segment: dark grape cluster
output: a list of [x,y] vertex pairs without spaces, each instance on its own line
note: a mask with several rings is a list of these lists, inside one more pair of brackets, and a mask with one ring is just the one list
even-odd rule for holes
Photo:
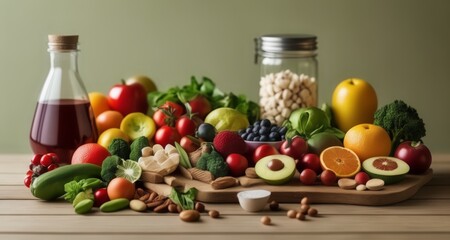
[[48,153],[46,154],[35,154],[31,160],[31,162],[29,165],[29,169],[26,174],[24,181],[24,185],[29,188],[31,184],[33,180],[33,179],[45,173],[46,172],[51,171],[59,167],[60,160],[58,156],[54,153]]
[[263,119],[255,122],[246,129],[241,129],[238,133],[244,140],[249,141],[271,142],[284,140],[287,129],[285,127],[281,127],[271,123],[269,119]]

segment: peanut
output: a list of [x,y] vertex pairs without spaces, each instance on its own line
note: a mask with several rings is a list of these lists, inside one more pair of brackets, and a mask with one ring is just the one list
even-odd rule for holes
[[134,199],[130,201],[129,205],[132,210],[140,212],[146,211],[147,207],[145,203],[145,202],[142,201],[142,200]]
[[261,223],[265,225],[269,225],[271,224],[271,220],[270,217],[267,216],[263,216],[260,220]]
[[182,221],[189,222],[194,222],[199,221],[200,217],[200,213],[196,210],[182,210],[184,211],[180,212],[179,216]]
[[208,213],[211,218],[219,218],[220,216],[220,215],[219,211],[215,210],[210,210]]

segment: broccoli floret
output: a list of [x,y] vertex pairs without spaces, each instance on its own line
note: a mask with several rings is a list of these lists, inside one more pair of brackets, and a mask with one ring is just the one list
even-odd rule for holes
[[123,159],[128,159],[130,155],[131,150],[129,145],[128,142],[120,138],[117,138],[112,141],[108,148],[108,150],[111,154],[112,155],[116,155]]
[[216,178],[226,176],[228,175],[229,170],[228,166],[221,155],[217,152],[217,151],[213,150],[209,153],[206,152],[202,154],[196,165],[196,167],[200,169],[209,171]]
[[116,173],[118,164],[121,164],[122,159],[119,156],[113,155],[111,156],[106,157],[102,163],[101,172],[101,176],[103,180],[107,183],[108,183],[117,176],[114,174]]
[[143,136],[142,136],[138,138],[134,139],[130,146],[131,150],[129,157],[129,159],[136,161],[142,156],[142,151],[141,153],[142,148],[149,146],[149,141],[147,137]]
[[420,141],[422,137],[426,135],[425,125],[423,121],[419,116],[417,112],[413,107],[409,106],[404,102],[400,100],[395,100],[395,101],[377,110],[374,115],[374,124],[383,127],[387,131],[391,138],[392,143],[390,156],[391,154],[392,156],[398,146],[402,141]]

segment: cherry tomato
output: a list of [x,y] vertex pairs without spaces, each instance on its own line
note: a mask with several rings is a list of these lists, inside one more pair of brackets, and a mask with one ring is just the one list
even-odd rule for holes
[[94,193],[94,205],[95,207],[99,207],[104,203],[110,200],[109,196],[108,195],[107,188],[99,188],[101,189],[97,189]]
[[171,127],[166,125],[164,126],[163,126],[156,131],[154,138],[155,143],[158,144],[162,145],[164,147],[168,144],[174,145],[174,142],[179,142],[181,138],[180,134],[177,131],[174,127]]
[[316,174],[320,174],[322,171],[320,160],[320,158],[317,154],[311,153],[307,153],[300,159],[300,163],[301,169],[310,169],[316,172]]
[[194,137],[190,136],[183,136],[180,140],[180,144],[181,146],[185,151],[189,153],[194,151],[198,149],[200,146],[200,142],[201,141],[197,140],[195,142]]
[[196,114],[202,119],[205,119],[208,113],[212,111],[212,107],[210,102],[207,99],[207,98],[201,95],[198,95],[191,100],[188,103],[191,108],[191,113]]
[[335,185],[337,181],[337,177],[336,175],[333,171],[329,170],[325,170],[320,174],[320,178],[323,185],[330,186]]
[[176,122],[175,128],[181,136],[191,135],[191,136],[195,135],[196,127],[196,125],[194,121],[186,115],[182,115]]
[[153,113],[153,119],[155,123],[158,127],[163,127],[161,126],[167,125],[166,120],[167,116],[164,112],[163,110],[159,109]]
[[248,167],[248,160],[242,155],[235,153],[231,153],[233,154],[228,155],[226,159],[226,162],[230,170],[232,176],[236,177],[243,176],[245,173],[245,171]]
[[310,169],[305,169],[301,172],[300,176],[300,180],[303,184],[308,185],[313,185],[315,183],[317,176],[316,172]]
[[266,156],[272,155],[279,154],[278,150],[273,146],[268,144],[262,144],[256,148],[253,154],[253,160],[255,164],[262,158]]
[[168,110],[172,109],[173,111],[173,115],[177,118],[181,117],[185,112],[185,110],[183,106],[174,102],[170,101],[166,101],[161,107],[161,108],[170,109]]

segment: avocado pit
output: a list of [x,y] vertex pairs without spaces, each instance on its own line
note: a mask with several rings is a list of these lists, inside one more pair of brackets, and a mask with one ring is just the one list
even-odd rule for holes
[[279,159],[274,159],[270,160],[267,164],[267,166],[270,170],[274,171],[278,171],[284,168],[284,163]]

